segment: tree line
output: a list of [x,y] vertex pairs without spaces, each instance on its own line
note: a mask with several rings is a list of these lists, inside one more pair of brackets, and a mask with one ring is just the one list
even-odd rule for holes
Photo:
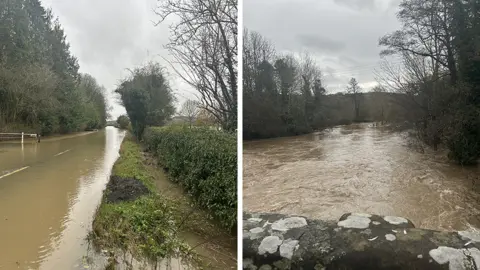
[[365,93],[356,79],[352,78],[348,81],[345,91],[329,95],[322,80],[322,73],[317,62],[306,53],[300,55],[292,54],[277,54],[273,44],[258,33],[245,30],[244,35],[243,74],[243,96],[244,100],[243,117],[243,139],[254,139],[296,135],[307,133],[328,127],[366,121],[391,122],[402,121],[403,117],[402,113],[403,109],[394,102],[399,100],[398,94],[384,93],[378,86],[370,93]]
[[79,67],[77,59],[71,54],[66,37],[59,20],[55,18],[51,10],[44,9],[39,0],[18,0],[14,1],[0,0],[0,130],[19,131],[29,130],[46,135],[54,133],[65,133],[105,127],[107,115],[107,107],[105,97],[105,90],[91,75],[79,73]]
[[402,65],[396,68],[385,59],[381,72],[377,76],[382,87],[387,91],[403,94],[406,108],[411,112],[408,120],[413,125],[419,136],[425,143],[436,149],[442,145],[448,148],[450,158],[462,164],[474,163],[480,156],[480,48],[479,44],[480,30],[480,1],[445,0],[403,0],[400,4],[400,9],[397,15],[402,28],[379,39],[379,45],[383,47],[382,56],[394,55],[402,59]]
[[322,126],[325,116],[321,108],[321,101],[326,92],[321,80],[321,72],[316,62],[308,54],[298,57],[292,54],[278,55],[275,51],[274,45],[258,33],[244,30],[243,59],[243,135],[245,139],[273,137],[306,133]]

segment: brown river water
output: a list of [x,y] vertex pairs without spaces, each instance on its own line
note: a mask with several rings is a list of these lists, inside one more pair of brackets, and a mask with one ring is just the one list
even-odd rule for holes
[[412,220],[416,227],[440,230],[478,230],[480,226],[480,166],[470,167],[463,167],[450,163],[446,158],[445,152],[434,152],[430,150],[418,151],[411,147],[410,141],[405,133],[395,133],[367,124],[341,126],[317,133],[301,136],[245,142],[243,156],[243,196],[244,212],[274,212],[286,214],[296,214],[314,218],[337,220],[343,214],[349,212],[360,212],[373,214],[402,216]]
[[105,130],[81,136],[56,137],[37,143],[31,140],[25,142],[22,148],[21,143],[0,143],[0,269],[83,269],[89,248],[85,239],[90,229],[95,210],[100,202],[111,168],[118,156],[119,147],[124,136],[124,132],[108,126]]

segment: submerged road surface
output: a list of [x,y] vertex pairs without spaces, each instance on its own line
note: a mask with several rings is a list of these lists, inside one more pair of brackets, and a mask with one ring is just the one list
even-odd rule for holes
[[84,240],[90,229],[95,210],[100,201],[112,167],[118,156],[119,147],[125,134],[115,128],[107,127],[106,130],[75,137],[44,139],[41,143],[27,142],[23,147],[18,143],[0,143],[0,269],[82,269],[87,260],[88,243]]
[[364,212],[373,214],[402,216],[412,220],[416,227],[441,230],[473,230],[480,227],[480,167],[463,167],[452,164],[445,157],[447,153],[435,153],[427,149],[422,153],[411,148],[406,136],[366,125],[339,126],[320,133],[301,136],[248,142],[244,144],[243,181],[244,210],[256,212],[277,212],[285,214],[297,214],[315,218],[338,220],[342,214],[349,212]]

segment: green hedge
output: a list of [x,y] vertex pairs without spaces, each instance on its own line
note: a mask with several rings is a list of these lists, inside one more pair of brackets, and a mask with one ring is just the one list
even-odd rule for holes
[[237,157],[236,136],[226,133],[203,128],[173,127],[147,128],[143,138],[148,150],[156,155],[160,163],[172,177],[174,181],[182,185],[186,191],[196,199],[200,205],[209,210],[213,217],[219,221],[223,227],[232,230],[236,230],[237,214]]

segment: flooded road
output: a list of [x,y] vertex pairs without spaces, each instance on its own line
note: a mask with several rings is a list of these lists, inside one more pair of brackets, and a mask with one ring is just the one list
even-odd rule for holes
[[428,150],[422,153],[411,148],[405,134],[394,133],[365,124],[339,127],[319,133],[302,136],[248,142],[244,143],[243,180],[244,212],[277,212],[285,214],[297,214],[315,218],[338,220],[342,214],[349,212],[362,212],[383,215],[403,216],[412,220],[416,227],[441,230],[460,230],[480,228],[480,167],[462,167],[449,163],[445,153],[434,153]]
[[86,135],[74,137],[47,139],[38,144],[30,141],[22,146],[17,143],[0,143],[0,269],[82,269],[88,245],[84,239],[90,229],[94,213],[99,203],[111,169],[118,156],[119,147],[124,136],[124,132],[108,126],[105,130]]

